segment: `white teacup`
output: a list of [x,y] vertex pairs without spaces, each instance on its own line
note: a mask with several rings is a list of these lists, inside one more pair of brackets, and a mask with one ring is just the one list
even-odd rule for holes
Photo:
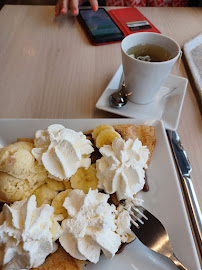
[[[141,32],[132,34],[124,38],[121,44],[122,59],[124,78],[127,93],[132,93],[127,97],[133,102],[139,104],[146,104],[152,102],[155,98],[161,86],[164,82],[168,75],[171,69],[181,53],[181,49],[177,42],[170,38],[161,34],[154,33],[148,32]],[[161,47],[167,50],[171,54],[171,59],[166,61],[158,62],[149,62],[136,59],[131,57],[127,53],[130,48],[142,44],[153,44]]]

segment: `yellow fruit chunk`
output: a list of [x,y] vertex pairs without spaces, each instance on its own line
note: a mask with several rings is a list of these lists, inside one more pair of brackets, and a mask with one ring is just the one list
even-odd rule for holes
[[107,129],[115,131],[113,130],[115,129],[111,126],[106,124],[103,124],[98,126],[93,130],[92,134],[92,138],[95,140],[99,134],[101,132]]
[[63,181],[65,187],[65,191],[67,189],[71,189],[71,184],[69,180],[67,181]]
[[99,135],[97,137],[96,142],[96,146],[98,149],[102,147],[104,145],[112,145],[112,143],[114,139],[114,138],[118,138],[121,139],[121,137],[119,133],[114,130],[107,130],[107,129],[99,133]]
[[51,204],[52,201],[55,196],[57,196],[58,192],[49,188],[45,183],[44,185],[40,187],[36,190],[35,191],[33,194],[36,196],[37,206],[38,207],[42,206],[44,204]]
[[68,217],[68,214],[66,209],[62,206],[66,197],[67,197],[69,193],[72,189],[68,189],[66,190],[61,192],[53,199],[52,204],[51,206],[55,208],[54,213],[57,215],[62,214],[65,219]]
[[95,164],[92,164],[87,170],[84,168],[79,168],[75,174],[70,178],[71,186],[74,189],[78,189],[83,190],[83,191],[86,195],[91,187],[92,191],[96,189],[98,184],[98,180],[96,176],[97,170],[96,172]]
[[52,190],[59,191],[57,192],[62,191],[68,188],[65,188],[65,184],[64,181],[59,181],[52,179],[48,178],[46,182],[47,186],[48,187]]

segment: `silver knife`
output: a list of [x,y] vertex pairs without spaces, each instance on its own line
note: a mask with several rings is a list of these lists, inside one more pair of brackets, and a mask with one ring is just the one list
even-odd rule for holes
[[167,130],[167,132],[173,152],[180,175],[182,186],[184,193],[191,220],[195,234],[197,240],[200,253],[202,256],[202,217],[200,209],[192,182],[190,175],[190,173],[192,170],[191,165],[181,142],[179,136],[176,131],[171,131]]

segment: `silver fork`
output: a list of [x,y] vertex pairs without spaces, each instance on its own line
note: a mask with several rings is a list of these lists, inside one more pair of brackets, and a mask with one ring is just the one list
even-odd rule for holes
[[130,213],[131,219],[131,229],[142,243],[146,246],[152,250],[161,254],[171,259],[178,268],[179,269],[184,270],[188,270],[176,257],[173,252],[173,250],[169,241],[169,237],[167,232],[166,230],[160,221],[148,211],[144,208],[141,206],[133,206],[135,207],[131,207]]

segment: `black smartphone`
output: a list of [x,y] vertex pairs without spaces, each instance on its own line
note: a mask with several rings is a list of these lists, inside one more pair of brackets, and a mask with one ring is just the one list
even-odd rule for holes
[[95,12],[91,9],[80,9],[79,13],[78,18],[81,23],[86,31],[89,37],[92,44],[97,45],[116,42],[120,41],[124,38],[124,34],[112,19],[104,8],[100,8]]

